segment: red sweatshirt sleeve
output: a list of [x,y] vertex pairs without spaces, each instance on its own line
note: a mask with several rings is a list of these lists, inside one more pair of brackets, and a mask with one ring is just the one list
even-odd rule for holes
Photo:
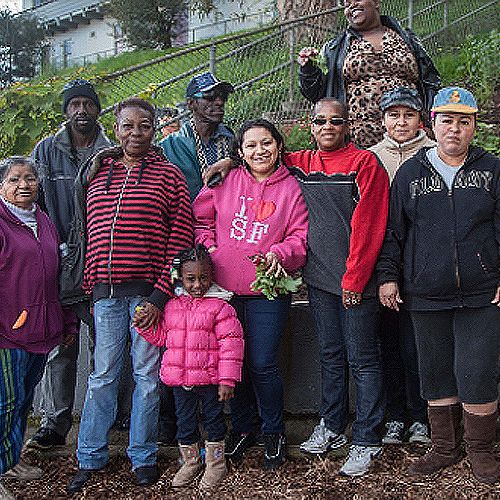
[[381,248],[385,233],[388,214],[389,184],[386,171],[378,162],[375,155],[369,153],[363,159],[356,178],[360,197],[359,201],[353,213],[351,224],[350,250],[346,263],[346,270],[342,282],[342,289],[362,293],[372,273]]

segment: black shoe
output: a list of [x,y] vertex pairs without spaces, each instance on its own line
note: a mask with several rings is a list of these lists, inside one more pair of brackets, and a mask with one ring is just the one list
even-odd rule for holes
[[265,447],[264,462],[264,470],[272,470],[276,469],[285,463],[286,459],[286,439],[284,434],[264,434]]
[[159,477],[157,467],[155,464],[150,466],[142,466],[134,469],[135,476],[137,485],[146,487],[154,484],[158,481]]
[[92,475],[93,469],[79,469],[75,476],[73,478],[70,484],[68,485],[67,490],[69,494],[80,492],[83,488]]
[[48,428],[40,427],[37,431],[26,443],[26,448],[32,448],[42,450],[47,450],[55,446],[60,446],[65,445],[65,437],[59,434],[53,430]]
[[231,429],[225,441],[225,457],[230,460],[234,463],[237,463],[241,461],[244,452],[249,448],[255,444],[255,436],[253,432],[246,434],[241,434]]

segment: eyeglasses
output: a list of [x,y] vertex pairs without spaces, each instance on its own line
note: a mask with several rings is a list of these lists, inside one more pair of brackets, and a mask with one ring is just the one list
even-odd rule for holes
[[336,126],[340,126],[344,124],[346,120],[343,118],[337,117],[333,117],[328,119],[319,117],[314,118],[310,121],[315,125],[320,126],[324,126],[328,121],[331,125]]
[[92,85],[89,81],[82,79],[76,79],[65,84],[63,88],[63,90],[68,90],[75,87],[82,86],[87,86]]
[[223,101],[227,101],[228,97],[228,95],[229,94],[218,91],[212,90],[211,91],[203,92],[198,92],[193,95],[193,97],[198,98],[202,98],[208,101],[215,101],[218,97],[222,99]]

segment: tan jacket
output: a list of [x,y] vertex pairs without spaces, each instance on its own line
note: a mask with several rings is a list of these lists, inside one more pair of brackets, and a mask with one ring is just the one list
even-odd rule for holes
[[386,131],[384,134],[384,139],[380,142],[368,149],[376,154],[381,161],[389,176],[390,183],[392,183],[396,172],[403,162],[414,155],[420,149],[425,146],[436,146],[435,142],[428,138],[424,130],[419,129],[417,137],[405,143],[398,143],[390,138]]

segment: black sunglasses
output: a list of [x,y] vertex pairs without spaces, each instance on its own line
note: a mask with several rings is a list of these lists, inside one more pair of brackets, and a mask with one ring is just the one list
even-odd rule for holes
[[222,99],[223,101],[227,101],[228,97],[228,94],[223,92],[211,90],[212,91],[202,92],[198,92],[193,95],[193,97],[198,98],[202,98],[208,101],[215,101],[218,97]]
[[67,90],[76,87],[81,86],[85,86],[92,85],[89,81],[82,79],[76,79],[65,84],[63,88],[63,90]]
[[333,117],[328,119],[320,117],[315,118],[310,121],[315,125],[320,126],[324,126],[328,121],[331,125],[335,126],[339,126],[343,125],[346,120],[343,118],[337,117]]

